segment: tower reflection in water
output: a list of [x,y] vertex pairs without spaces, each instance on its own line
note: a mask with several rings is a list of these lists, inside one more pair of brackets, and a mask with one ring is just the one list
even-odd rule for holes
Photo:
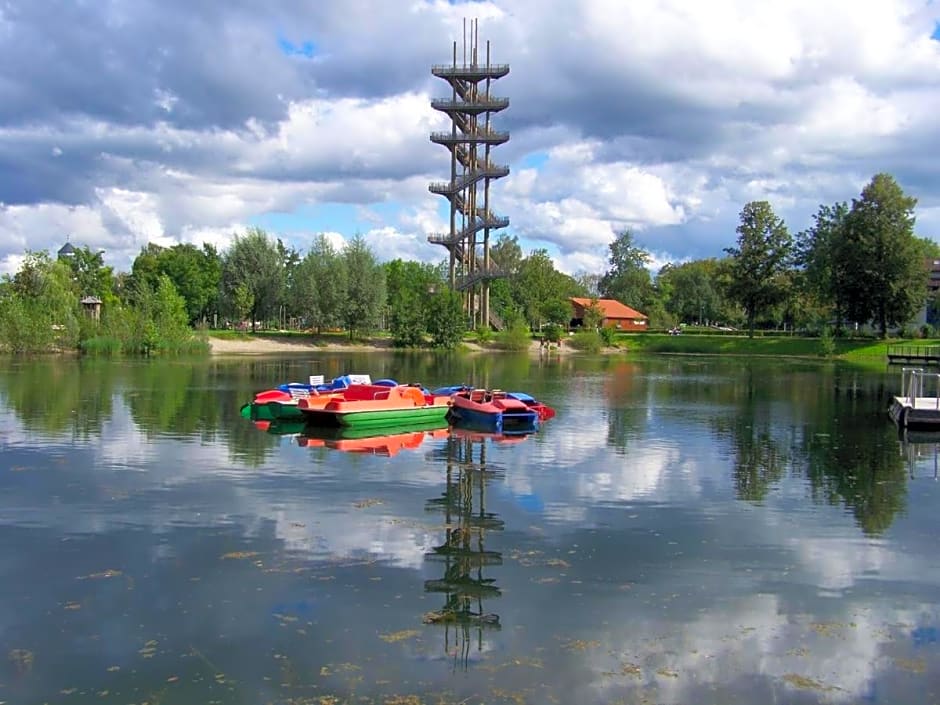
[[487,532],[502,531],[504,523],[496,514],[485,511],[487,485],[503,473],[487,461],[488,445],[493,442],[511,442],[523,439],[453,429],[446,443],[438,452],[446,466],[446,483],[444,493],[426,503],[426,510],[444,514],[445,541],[425,555],[426,560],[443,565],[442,578],[425,581],[425,592],[443,594],[444,600],[442,608],[424,615],[425,623],[443,626],[445,651],[454,657],[454,665],[467,669],[473,647],[480,653],[484,648],[484,631],[501,629],[499,615],[486,609],[486,602],[502,595],[493,578],[487,577],[488,569],[502,564],[502,553],[486,549]]

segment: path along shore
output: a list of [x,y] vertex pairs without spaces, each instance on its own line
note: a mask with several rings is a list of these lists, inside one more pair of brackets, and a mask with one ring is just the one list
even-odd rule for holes
[[[390,341],[385,340],[356,344],[350,344],[330,342],[325,344],[319,342],[315,344],[302,339],[287,337],[282,338],[263,336],[237,339],[215,338],[210,336],[208,340],[212,354],[244,354],[261,355],[285,353],[320,352],[363,352],[387,350],[391,348]],[[463,342],[462,346],[472,352],[484,352],[488,349],[472,342]],[[538,341],[533,341],[530,345],[529,352],[536,354],[545,354],[545,350],[541,349]],[[572,352],[563,346],[551,348],[551,354]]]

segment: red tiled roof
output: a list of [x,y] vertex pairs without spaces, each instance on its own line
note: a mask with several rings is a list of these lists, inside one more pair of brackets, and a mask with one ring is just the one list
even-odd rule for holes
[[[646,315],[631,308],[616,300],[610,299],[597,299],[596,301],[602,312],[604,317],[610,319],[647,319]],[[570,301],[588,309],[591,305],[592,299],[586,298],[571,297]]]

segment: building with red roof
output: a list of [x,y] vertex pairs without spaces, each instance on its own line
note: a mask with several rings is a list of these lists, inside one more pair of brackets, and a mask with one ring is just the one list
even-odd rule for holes
[[570,326],[574,328],[583,325],[586,310],[591,307],[592,303],[597,305],[603,314],[601,325],[623,331],[644,331],[648,329],[648,316],[614,299],[597,299],[570,297],[573,310]]

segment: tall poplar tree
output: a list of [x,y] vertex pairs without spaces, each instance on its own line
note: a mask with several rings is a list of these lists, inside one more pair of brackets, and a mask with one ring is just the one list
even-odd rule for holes
[[[270,239],[265,231],[259,228],[250,228],[245,235],[235,237],[233,244],[226,252],[223,261],[221,282],[223,296],[230,310],[234,310],[235,295],[240,289],[243,300],[250,300],[251,327],[254,332],[256,321],[268,318],[275,312],[282,299],[285,282],[285,272],[282,254],[278,244]],[[246,291],[249,296],[242,296]]]
[[315,328],[319,334],[322,329],[343,324],[345,320],[344,310],[346,295],[346,265],[344,256],[335,249],[329,239],[321,233],[314,241],[299,265],[292,281],[292,294],[296,311],[305,321],[308,327]]
[[792,239],[782,219],[776,216],[768,201],[754,201],[745,205],[740,214],[740,223],[736,230],[738,234],[737,247],[725,249],[731,258],[731,279],[728,293],[744,308],[749,337],[753,337],[756,316],[763,314],[786,297],[789,282],[786,275],[791,261]]
[[886,337],[888,326],[904,324],[914,316],[926,299],[927,272],[922,249],[913,233],[915,198],[906,195],[891,175],[880,172],[865,186],[858,199],[853,199],[851,210],[846,217],[845,235],[836,247],[835,258],[847,273],[840,285],[849,317],[858,322],[874,321],[882,337]]
[[376,328],[380,320],[386,297],[385,270],[377,261],[375,256],[362,236],[357,234],[347,245],[343,253],[345,263],[347,280],[346,285],[346,300],[344,310],[344,319],[351,339],[356,333],[368,331]]
[[841,329],[847,309],[846,294],[846,279],[852,272],[839,257],[838,252],[846,235],[847,217],[850,209],[844,201],[830,205],[821,205],[813,218],[813,226],[798,234],[795,247],[797,265],[801,267],[803,288],[818,309],[834,317],[837,330]]
[[609,246],[609,263],[610,267],[600,280],[599,289],[603,297],[617,300],[644,313],[653,304],[654,292],[651,276],[647,268],[651,258],[648,252],[637,246],[632,232],[623,229]]

